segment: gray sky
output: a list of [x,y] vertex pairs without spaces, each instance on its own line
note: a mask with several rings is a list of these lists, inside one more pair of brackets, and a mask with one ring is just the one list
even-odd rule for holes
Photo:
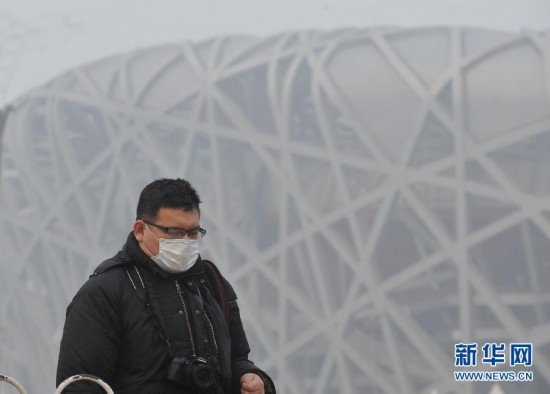
[[196,41],[214,36],[233,34],[246,34],[265,36],[284,31],[311,29],[330,29],[347,27],[452,25],[485,27],[493,29],[517,31],[523,28],[539,30],[550,28],[550,0],[273,0],[36,0],[0,0],[0,106],[70,68],[109,55],[161,43],[188,39]]

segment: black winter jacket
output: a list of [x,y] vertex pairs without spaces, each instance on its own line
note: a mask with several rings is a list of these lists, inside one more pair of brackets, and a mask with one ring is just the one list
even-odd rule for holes
[[[221,308],[213,294],[216,290],[205,272],[205,264],[200,258],[191,269],[181,274],[169,274],[161,270],[140,248],[134,236],[131,232],[125,245],[117,255],[101,264],[78,292],[68,307],[57,368],[57,386],[70,376],[86,373],[99,377],[108,383],[116,394],[131,394],[240,393],[240,377],[247,372],[255,372],[265,381],[266,393],[275,393],[274,385],[268,375],[257,367],[248,359],[249,347],[242,324],[235,294],[228,282],[223,280],[229,301],[229,329],[226,324]],[[175,357],[191,358],[195,356],[204,357],[216,371],[216,386],[204,392],[167,379],[168,368]],[[94,383],[84,381],[71,384],[63,393],[103,393],[102,389]],[[181,290],[179,295],[176,282]]]

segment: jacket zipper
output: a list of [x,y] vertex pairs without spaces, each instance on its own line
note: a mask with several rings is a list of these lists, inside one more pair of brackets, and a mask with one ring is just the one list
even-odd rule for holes
[[197,354],[193,336],[190,322],[187,308],[183,297],[181,288],[176,279],[174,282],[177,290],[178,295],[182,304],[186,321],[188,329],[188,331],[193,353],[192,355],[193,357],[197,356]]
[[208,315],[204,309],[203,310],[204,316],[205,316],[207,321],[209,325],[211,337],[212,337],[216,353],[217,354],[219,354],[219,351],[217,342],[214,329],[210,319]]

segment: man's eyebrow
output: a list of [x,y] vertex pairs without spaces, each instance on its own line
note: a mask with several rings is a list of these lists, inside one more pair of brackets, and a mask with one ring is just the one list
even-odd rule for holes
[[172,229],[176,229],[180,230],[189,231],[197,230],[201,228],[200,225],[195,227],[194,227],[188,230],[184,228],[175,226],[164,226],[167,228]]

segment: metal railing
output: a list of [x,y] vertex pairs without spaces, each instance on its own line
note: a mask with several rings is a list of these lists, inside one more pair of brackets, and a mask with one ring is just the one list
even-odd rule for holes
[[[54,394],[61,394],[65,388],[75,382],[83,380],[91,381],[95,383],[101,387],[107,394],[114,394],[113,391],[109,385],[101,379],[95,376],[86,374],[78,374],[68,378],[59,385],[56,390]],[[4,381],[8,383],[17,388],[20,394],[26,394],[26,392],[22,385],[15,379],[5,375],[0,375],[0,382]]]
[[16,380],[8,376],[0,374],[0,382],[6,382],[17,388],[20,394],[26,394],[26,392],[22,385]]

